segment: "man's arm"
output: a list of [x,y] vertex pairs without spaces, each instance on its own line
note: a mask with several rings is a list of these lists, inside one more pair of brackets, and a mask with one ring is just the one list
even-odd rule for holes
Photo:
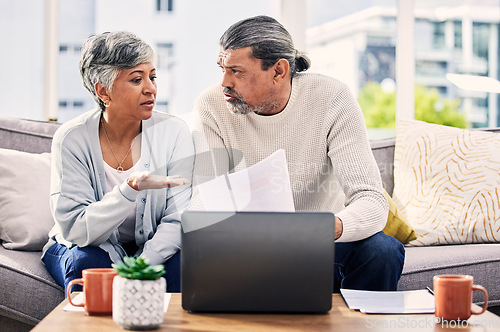
[[364,239],[382,230],[387,220],[388,210],[388,203],[383,193],[382,183],[379,170],[372,153],[370,144],[367,135],[366,128],[361,110],[353,95],[345,87],[336,97],[331,106],[331,111],[334,115],[334,121],[328,138],[329,142],[328,155],[334,167],[336,174],[345,194],[345,208],[335,214],[341,221],[335,223],[339,227],[337,233],[339,242],[349,242]]

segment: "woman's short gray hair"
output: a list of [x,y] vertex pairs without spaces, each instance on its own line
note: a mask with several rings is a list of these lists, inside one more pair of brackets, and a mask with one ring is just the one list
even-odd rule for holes
[[311,65],[310,59],[304,54],[295,49],[292,38],[288,31],[275,19],[268,16],[257,16],[237,22],[227,29],[220,39],[220,44],[223,50],[236,49],[252,46],[252,55],[256,58],[262,60],[262,69],[266,70],[273,65],[280,59],[286,59],[290,65],[291,77],[297,72],[306,71]]
[[121,69],[125,69],[132,68],[140,64],[153,61],[154,57],[154,53],[151,47],[135,35],[131,33],[121,31],[119,32],[107,32],[100,34],[89,36],[84,42],[82,46],[80,64],[80,71],[84,87],[88,90],[101,109],[105,109],[103,102],[98,97],[95,90],[95,84],[99,82],[112,91],[114,82]]

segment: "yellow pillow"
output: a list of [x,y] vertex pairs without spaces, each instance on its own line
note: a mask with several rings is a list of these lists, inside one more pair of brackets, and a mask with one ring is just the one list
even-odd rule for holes
[[386,225],[382,232],[393,237],[400,241],[403,245],[413,240],[417,239],[416,233],[412,227],[402,219],[402,217],[397,209],[396,205],[389,194],[388,194],[384,188],[384,193],[389,203],[389,213]]

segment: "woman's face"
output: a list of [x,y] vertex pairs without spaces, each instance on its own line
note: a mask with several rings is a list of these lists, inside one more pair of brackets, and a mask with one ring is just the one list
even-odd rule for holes
[[129,69],[122,69],[115,80],[112,91],[108,91],[110,106],[105,110],[108,112],[138,120],[145,120],[151,117],[155,102],[157,90],[156,81],[156,70],[152,63],[148,62]]

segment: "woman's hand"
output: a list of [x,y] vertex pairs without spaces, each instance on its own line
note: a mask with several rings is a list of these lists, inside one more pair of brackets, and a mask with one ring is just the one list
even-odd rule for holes
[[189,184],[190,182],[189,180],[179,175],[169,176],[154,175],[149,172],[145,171],[146,172],[135,172],[131,173],[127,181],[130,187],[138,191],[149,189],[158,189],[169,188],[177,186]]

